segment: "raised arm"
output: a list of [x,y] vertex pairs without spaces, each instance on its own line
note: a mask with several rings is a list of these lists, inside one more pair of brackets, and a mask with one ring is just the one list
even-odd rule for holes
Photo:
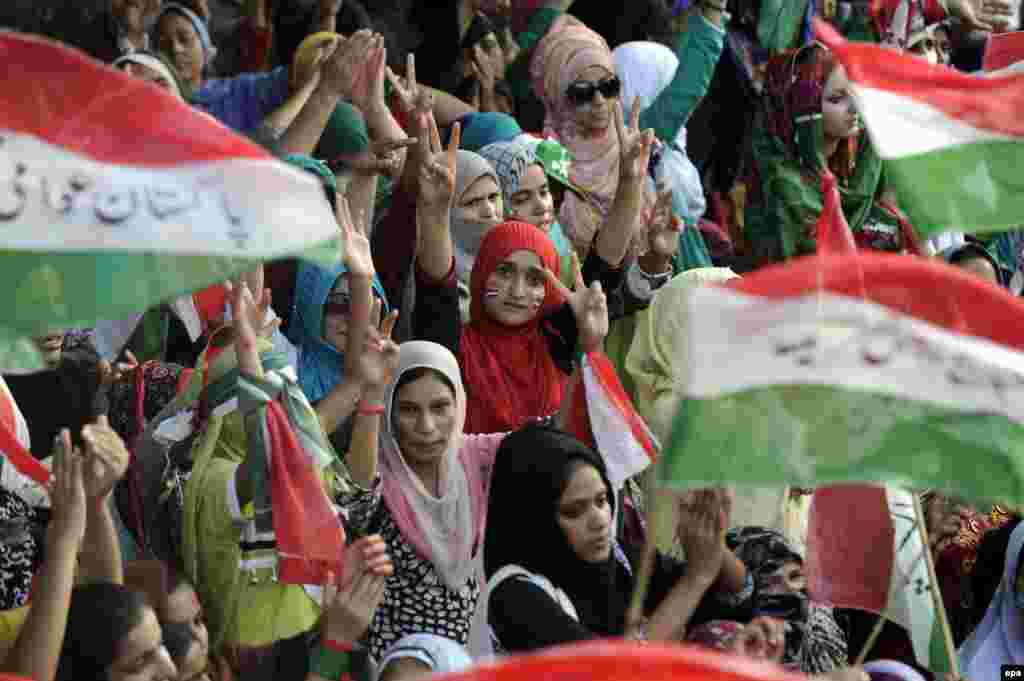
[[419,234],[417,253],[417,267],[425,276],[434,281],[442,281],[450,272],[454,256],[454,251],[450,229],[450,213],[454,197],[457,167],[457,153],[461,138],[460,125],[455,123],[447,150],[442,148],[439,131],[432,115],[426,114],[420,118],[420,129],[429,128],[429,135],[420,134],[419,155],[422,160],[419,177],[419,188],[417,206],[417,223]]
[[[386,54],[383,38],[379,35],[374,37],[370,52],[365,57],[351,92],[350,99],[355,107],[360,109],[365,117],[370,137],[381,142],[395,142],[406,139],[406,133],[395,119],[387,105],[385,95],[385,83],[387,71]],[[398,148],[396,152],[399,167],[404,166],[406,159],[405,148]]]
[[680,129],[685,126],[691,115],[707,92],[723,49],[725,36],[723,21],[724,0],[702,0],[700,11],[692,15],[684,33],[677,38],[675,53],[679,60],[679,65],[671,82],[641,115],[640,125],[646,128],[653,128],[658,138],[665,142],[670,142],[675,139]]
[[604,262],[614,268],[620,267],[625,258],[634,234],[642,219],[643,190],[655,134],[650,130],[641,132],[639,126],[640,108],[639,97],[633,103],[628,129],[625,124],[621,103],[613,106],[615,127],[619,138],[620,156],[620,169],[619,182],[614,201],[605,222],[595,240],[594,249]]
[[60,435],[63,446],[56,447],[53,462],[53,481],[51,487],[52,518],[46,534],[46,556],[35,586],[31,608],[17,639],[0,667],[4,672],[39,681],[52,681],[56,672],[64,637],[74,580],[77,554],[82,546],[87,524],[87,502],[83,472],[85,465],[82,456],[71,448],[70,435],[65,428]]
[[[401,108],[406,117],[415,130],[417,139],[422,140],[429,132],[429,127],[422,127],[423,116],[431,112],[434,107],[435,98],[431,89],[418,83],[416,75],[415,56],[410,53],[407,58],[406,79],[399,78],[387,67],[386,76],[391,83]],[[400,181],[400,189],[413,197],[417,196],[420,167],[423,161],[420,151],[422,145],[416,145],[409,148]]]
[[88,500],[87,525],[84,548],[80,560],[79,582],[99,581],[123,584],[123,564],[118,533],[111,510],[111,496],[116,483],[123,477],[128,467],[130,455],[122,439],[110,426],[106,416],[101,414],[96,422],[85,426],[81,432],[85,447],[85,483]]

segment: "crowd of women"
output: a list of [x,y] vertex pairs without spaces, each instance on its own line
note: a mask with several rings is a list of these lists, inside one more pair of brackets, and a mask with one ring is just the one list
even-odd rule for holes
[[[282,259],[230,281],[89,329],[58,329],[35,341],[48,369],[0,380],[0,529],[0,669],[38,681],[356,678],[396,680],[465,669],[482,660],[604,636],[691,643],[835,679],[866,678],[856,658],[896,660],[873,673],[909,680],[936,676],[914,655],[909,632],[889,621],[868,644],[878,616],[811,600],[803,571],[809,490],[695,490],[671,498],[671,522],[655,529],[644,515],[657,491],[648,474],[618,479],[621,452],[595,436],[602,424],[579,418],[584,358],[603,352],[653,435],[667,442],[692,349],[686,346],[685,296],[693,287],[719,284],[762,266],[814,253],[824,173],[837,177],[843,212],[859,248],[945,259],[1018,295],[1024,283],[1024,243],[1016,231],[980,239],[944,224],[940,237],[918,240],[861,123],[844,70],[808,30],[815,16],[829,21],[851,39],[880,42],[938,64],[976,71],[986,38],[1020,23],[1004,0],[705,0],[575,3],[571,0],[376,1],[332,0],[110,0],[98,3],[10,3],[0,17],[11,28],[63,40],[179,98],[317,179],[337,221],[345,256],[333,267]],[[939,581],[966,679],[993,679],[1001,663],[1024,663],[1019,562],[1024,539],[1019,515],[1002,507],[973,508],[922,489]],[[279,459],[270,451],[283,446],[314,473],[295,482],[314,543],[338,549],[321,578],[295,579],[294,532],[282,515]],[[658,545],[639,621],[627,616],[648,534]],[[53,471],[46,490],[26,476],[11,453],[20,447]]]

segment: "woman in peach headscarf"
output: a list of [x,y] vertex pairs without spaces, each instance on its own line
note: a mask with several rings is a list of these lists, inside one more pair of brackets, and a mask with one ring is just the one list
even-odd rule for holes
[[[582,260],[589,251],[596,234],[609,215],[622,178],[620,140],[613,120],[621,88],[610,50],[603,38],[569,14],[558,19],[536,48],[531,63],[531,75],[535,92],[546,106],[545,136],[555,137],[574,154],[574,162],[570,172],[571,179],[588,193],[590,201],[568,194],[561,209],[561,221]],[[644,250],[646,223],[651,215],[646,210],[633,235],[632,253]],[[646,209],[653,205],[653,191],[644,183],[643,200]]]

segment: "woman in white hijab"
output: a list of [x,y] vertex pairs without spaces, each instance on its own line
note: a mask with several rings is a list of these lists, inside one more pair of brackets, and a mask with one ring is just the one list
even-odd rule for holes
[[407,636],[401,639],[385,652],[378,666],[377,681],[410,681],[435,675],[461,671],[470,667],[472,663],[470,656],[462,646],[449,639],[437,635],[420,633]]
[[981,623],[959,649],[959,660],[963,678],[975,679],[994,678],[1003,678],[1000,669],[1001,665],[1024,664],[1024,584],[1019,573],[1021,552],[1024,547],[1024,522],[1013,530],[1006,550],[1004,574],[998,590],[992,600]]

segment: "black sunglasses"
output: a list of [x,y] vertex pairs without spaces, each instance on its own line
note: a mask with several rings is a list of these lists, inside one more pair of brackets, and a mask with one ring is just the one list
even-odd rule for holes
[[609,99],[618,97],[621,91],[621,82],[617,76],[611,76],[596,83],[589,81],[576,81],[569,85],[566,91],[566,96],[574,105],[579,106],[589,103],[594,99],[596,93],[600,92],[604,98]]

